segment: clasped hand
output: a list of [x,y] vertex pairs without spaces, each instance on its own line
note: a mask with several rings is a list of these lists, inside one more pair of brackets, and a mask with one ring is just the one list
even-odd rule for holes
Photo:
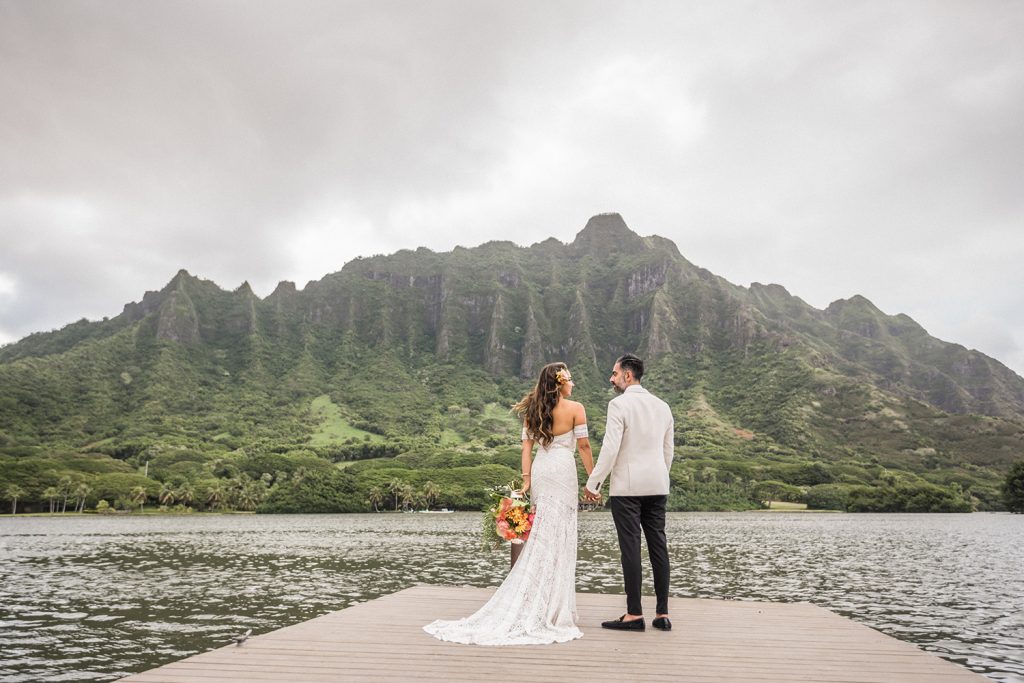
[[595,503],[601,501],[602,497],[600,493],[593,493],[585,487],[583,488],[583,501]]

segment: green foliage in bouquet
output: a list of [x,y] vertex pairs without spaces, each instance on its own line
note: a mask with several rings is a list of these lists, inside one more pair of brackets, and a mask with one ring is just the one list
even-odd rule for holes
[[492,502],[483,512],[482,523],[483,544],[485,548],[492,550],[500,548],[505,542],[521,543],[528,539],[534,518],[529,499],[513,483],[488,489],[488,494]]

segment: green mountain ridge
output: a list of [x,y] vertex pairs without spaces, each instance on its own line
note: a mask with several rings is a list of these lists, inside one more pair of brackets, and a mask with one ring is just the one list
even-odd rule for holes
[[[456,449],[481,467],[500,461],[513,469],[517,427],[504,409],[520,396],[544,361],[568,361],[598,437],[609,394],[606,378],[614,357],[631,350],[649,361],[647,384],[676,411],[681,483],[763,481],[785,465],[826,467],[831,477],[816,483],[877,484],[886,469],[905,473],[912,479],[968,488],[982,508],[991,501],[998,476],[1024,454],[1024,379],[988,355],[934,338],[906,315],[887,315],[859,294],[817,310],[776,284],[741,287],[687,261],[669,239],[633,233],[618,214],[599,214],[568,244],[551,239],[524,248],[502,240],[440,254],[423,248],[356,260],[301,289],[286,281],[261,300],[246,282],[230,293],[181,269],[160,291],[150,291],[111,320],[78,322],[0,348],[0,445],[12,458],[51,452],[100,453],[139,464],[173,448],[232,458],[270,452],[348,461],[377,455],[385,459],[345,468],[359,474],[406,463],[401,454]],[[311,408],[317,398],[331,402],[336,434],[376,436],[333,443],[319,431],[324,410]]]

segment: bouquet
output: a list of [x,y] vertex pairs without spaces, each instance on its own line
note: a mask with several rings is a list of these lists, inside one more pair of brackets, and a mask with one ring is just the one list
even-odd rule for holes
[[496,548],[506,541],[513,543],[523,543],[529,536],[535,515],[531,510],[530,503],[523,493],[508,485],[491,488],[489,494],[494,502],[484,511],[483,522],[484,544],[492,549]]

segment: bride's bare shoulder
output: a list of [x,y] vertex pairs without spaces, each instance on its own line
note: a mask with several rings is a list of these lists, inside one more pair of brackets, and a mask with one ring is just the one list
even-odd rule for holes
[[583,404],[577,401],[567,400],[567,408],[576,416],[585,418],[586,413],[585,408]]

